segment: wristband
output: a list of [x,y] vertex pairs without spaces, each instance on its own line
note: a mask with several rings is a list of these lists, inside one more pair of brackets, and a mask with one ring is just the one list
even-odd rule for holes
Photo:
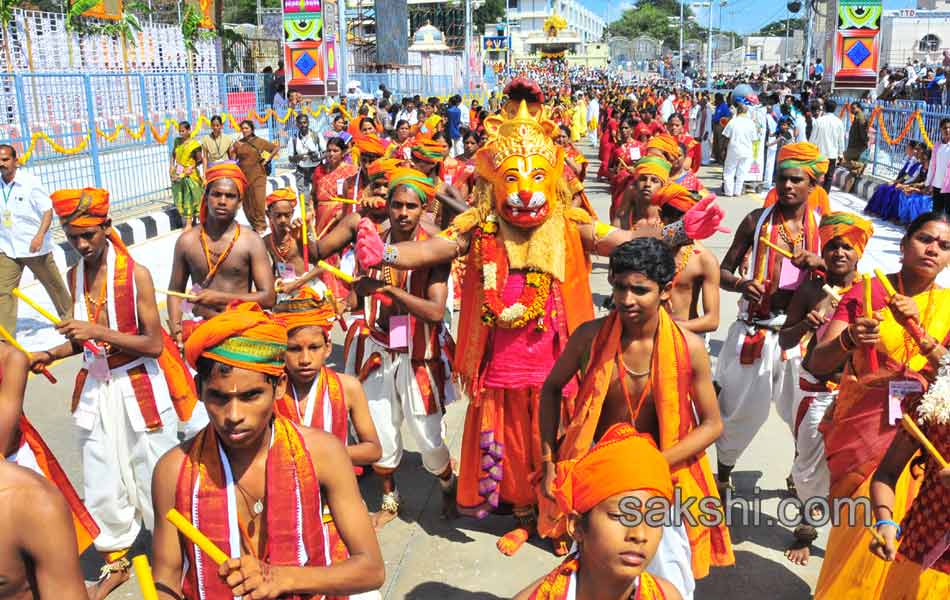
[[394,265],[398,261],[399,253],[398,249],[395,245],[389,244],[385,244],[383,252],[383,262],[390,265]]
[[883,519],[878,521],[874,524],[875,529],[879,529],[881,525],[891,525],[895,527],[897,531],[896,538],[899,540],[901,536],[901,528],[899,524],[892,520],[888,519]]

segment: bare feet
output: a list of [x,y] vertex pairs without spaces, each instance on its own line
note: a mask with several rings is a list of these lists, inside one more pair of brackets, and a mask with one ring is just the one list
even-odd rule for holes
[[397,517],[400,506],[400,497],[398,491],[394,490],[393,492],[383,493],[380,511],[370,514],[371,521],[375,529],[378,530]]
[[375,530],[380,530],[387,524],[398,516],[398,513],[395,513],[384,510],[377,511],[379,512],[370,513],[371,522]]
[[498,550],[507,556],[512,556],[520,549],[530,536],[530,531],[522,525],[505,534],[496,543]]
[[[87,587],[87,592],[91,600],[102,600],[118,587],[130,579],[131,574],[129,568],[130,564],[127,560],[123,558],[125,561],[124,565],[104,572],[105,576],[96,583],[91,586]],[[122,564],[117,561],[116,565]]]
[[801,524],[794,530],[795,540],[787,549],[785,553],[786,558],[791,562],[800,566],[806,566],[810,557],[810,547],[813,541],[817,538],[818,534],[817,530],[813,527],[805,524]]

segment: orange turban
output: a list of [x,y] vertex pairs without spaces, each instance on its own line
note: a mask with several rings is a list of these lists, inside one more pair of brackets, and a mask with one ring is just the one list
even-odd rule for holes
[[647,142],[646,149],[647,154],[652,148],[662,152],[668,161],[674,161],[682,158],[682,151],[676,139],[670,134],[662,133],[656,135]]
[[431,163],[439,163],[443,161],[448,152],[448,147],[445,142],[418,135],[411,148],[412,157],[421,161]]
[[231,179],[238,188],[240,195],[243,196],[249,184],[245,175],[235,162],[225,161],[216,164],[206,169],[205,174],[206,185],[210,185],[214,181],[225,178]]
[[184,349],[186,360],[194,369],[202,356],[230,366],[259,372],[274,376],[282,375],[284,367],[284,355],[287,343],[287,330],[283,323],[266,314],[256,302],[244,302],[234,306],[198,326],[188,339]]
[[405,167],[399,167],[390,171],[389,178],[389,192],[390,196],[400,186],[408,186],[416,192],[421,202],[425,204],[434,197],[436,191],[434,181],[416,169]]
[[373,161],[367,168],[367,175],[371,181],[375,181],[381,178],[387,181],[391,172],[403,165],[404,161],[400,159],[392,158],[383,158]]
[[652,156],[645,156],[636,162],[633,175],[637,176],[642,173],[651,174],[665,182],[669,179],[671,167],[670,163],[660,157]]
[[668,205],[684,213],[694,206],[699,200],[698,195],[681,185],[671,182],[654,192],[651,198],[651,204],[660,207]]
[[286,326],[288,333],[298,328],[308,326],[316,326],[321,328],[328,334],[337,316],[331,299],[321,296],[309,287],[305,287],[293,298],[281,302],[275,305],[274,312]]
[[266,206],[269,207],[275,203],[283,201],[288,201],[292,203],[292,205],[296,206],[297,196],[295,192],[289,188],[281,188],[274,191],[266,197]]
[[365,134],[357,131],[353,136],[354,144],[361,154],[368,155],[383,156],[386,151],[387,145],[377,134]]
[[859,257],[863,254],[868,241],[873,234],[874,228],[871,222],[855,214],[847,212],[832,212],[822,217],[818,231],[822,247],[837,237],[841,237],[851,245],[858,253]]
[[65,189],[54,192],[51,196],[53,208],[63,225],[72,225],[78,227],[93,227],[103,223],[108,219],[109,205],[109,192],[103,189],[95,188],[84,188],[82,189]]
[[785,145],[780,149],[776,158],[776,170],[791,168],[800,168],[806,171],[813,180],[817,180],[826,174],[830,163],[827,158],[822,156],[817,146],[808,142],[799,142]]
[[622,492],[650,490],[667,499],[672,499],[673,493],[672,477],[667,461],[649,435],[639,433],[629,423],[617,423],[609,428],[600,441],[579,459],[562,461],[556,464],[556,477],[554,493],[560,509],[566,514],[573,512],[584,514],[604,500]]

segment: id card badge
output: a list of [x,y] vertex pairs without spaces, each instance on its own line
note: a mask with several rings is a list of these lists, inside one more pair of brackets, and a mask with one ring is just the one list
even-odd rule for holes
[[895,425],[902,419],[902,402],[907,396],[922,393],[923,389],[919,382],[911,380],[890,381],[888,395],[888,424]]
[[4,228],[12,228],[13,224],[12,213],[9,209],[3,211],[2,216],[2,220]]
[[276,267],[279,278],[284,281],[292,281],[297,279],[294,266],[292,264],[283,262],[277,262]]
[[341,197],[344,193],[345,179],[338,179],[337,182],[337,195]]
[[394,315],[389,317],[389,347],[392,349],[403,349],[408,347],[409,319],[409,315]]
[[92,377],[102,382],[111,380],[111,373],[108,365],[108,361],[104,353],[96,352],[84,347],[83,352],[84,367]]

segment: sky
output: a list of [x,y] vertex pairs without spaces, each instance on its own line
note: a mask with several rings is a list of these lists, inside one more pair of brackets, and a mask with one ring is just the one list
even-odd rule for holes
[[[754,33],[767,23],[785,18],[787,11],[785,7],[787,0],[780,0],[776,2],[762,2],[762,0],[728,0],[727,5],[722,8],[722,16],[725,29],[731,29],[740,33]],[[624,10],[636,4],[630,0],[578,0],[584,5],[601,16],[607,15],[607,22],[615,21]],[[885,10],[916,7],[916,0],[883,0],[883,6]],[[699,8],[693,11],[704,25],[707,19],[707,9]],[[719,11],[717,7],[713,16],[714,22],[713,27],[719,29]],[[800,10],[799,17],[804,13]]]

